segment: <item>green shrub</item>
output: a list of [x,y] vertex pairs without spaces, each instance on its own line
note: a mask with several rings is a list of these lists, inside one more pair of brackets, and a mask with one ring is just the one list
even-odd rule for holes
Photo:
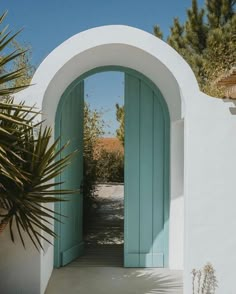
[[102,150],[98,159],[97,158],[96,171],[96,177],[98,182],[118,182],[123,183],[124,181],[124,156],[122,153],[113,151],[108,151],[104,149],[102,149]]
[[86,225],[88,222],[90,216],[92,204],[93,204],[95,195],[96,173],[96,161],[94,157],[95,149],[97,142],[98,138],[104,134],[103,127],[104,129],[104,122],[102,119],[102,113],[96,110],[92,110],[89,103],[85,102],[84,109],[84,138],[83,161],[83,200],[84,198],[83,205],[83,217],[84,231],[86,231]]

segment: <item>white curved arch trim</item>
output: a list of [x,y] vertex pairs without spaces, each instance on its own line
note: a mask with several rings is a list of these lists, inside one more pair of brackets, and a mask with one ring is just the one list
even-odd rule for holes
[[[167,44],[154,36],[148,33],[138,29],[126,26],[116,25],[110,25],[91,29],[78,34],[70,38],[60,45],[48,55],[38,68],[32,80],[33,86],[24,91],[17,97],[27,98],[28,102],[36,103],[43,110],[50,122],[54,122],[55,112],[61,96],[67,87],[78,77],[89,70],[100,66],[113,65],[128,67],[140,72],[155,83],[162,93],[166,100],[169,109],[171,120],[174,121],[183,117],[183,104],[186,108],[193,92],[199,92],[198,84],[194,75],[189,66],[178,53]],[[50,112],[50,118],[47,116]]]

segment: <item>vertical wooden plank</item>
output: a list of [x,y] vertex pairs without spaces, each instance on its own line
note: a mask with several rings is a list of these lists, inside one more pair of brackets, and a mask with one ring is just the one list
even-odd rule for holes
[[142,80],[140,92],[141,98],[140,106],[141,110],[140,115],[140,267],[152,267],[152,243],[153,239],[152,232],[153,227],[152,220],[152,198],[153,190],[152,192],[153,174],[153,93],[150,87],[148,87]]
[[[63,156],[78,149],[79,151],[73,158],[70,165],[67,167],[61,175],[62,189],[79,189],[83,176],[83,83],[80,83],[70,91],[65,99],[61,113],[61,143],[62,145],[69,141],[71,142],[62,155]],[[82,227],[82,217],[83,201],[81,193],[65,196],[63,197],[70,200],[61,204],[61,214],[66,216],[66,218],[62,218],[60,246],[61,258],[61,265],[64,265],[76,258],[83,252]]]
[[[78,158],[77,168],[79,183],[79,190],[83,180],[83,153],[84,145],[83,147],[84,139],[84,81],[80,81],[79,87],[76,87],[76,95],[78,103],[78,121],[79,127],[77,131],[78,131],[78,151],[79,149]],[[77,217],[76,223],[77,229],[78,238],[77,242],[78,244],[83,244],[83,195],[81,191],[80,192],[79,197],[78,208],[78,212],[76,213]],[[79,252],[80,256],[83,252],[83,245],[82,245],[82,249],[80,253]]]
[[153,174],[153,267],[164,267],[164,204],[164,147],[165,142],[164,131],[164,121],[163,112],[160,103],[159,103],[157,95],[154,95],[154,122],[153,120],[154,127],[153,131],[154,145],[153,161],[154,165]]
[[[61,265],[61,253],[60,255],[61,249],[60,251],[61,243],[59,237],[58,237],[54,239],[54,267],[59,268]],[[59,117],[57,116],[55,120],[55,139],[59,138],[60,137],[61,129],[61,117]],[[56,221],[54,222],[55,226],[55,233],[58,235],[56,236],[61,236],[61,216],[59,215],[55,215],[55,217],[60,221]],[[55,211],[60,213],[61,211],[61,202],[58,202],[54,204],[54,209]],[[55,178],[55,182],[61,183],[61,174],[60,174]],[[57,150],[61,149],[61,140],[60,140],[58,145]],[[57,189],[61,189],[61,185],[59,185],[55,188]],[[56,159],[57,160],[61,158],[60,154]]]
[[[71,236],[72,229],[67,229],[70,225],[73,216],[71,217],[69,212],[70,212],[71,203],[69,201],[61,204],[61,211],[60,213],[64,216],[66,216],[66,218],[62,217],[61,232],[60,240],[61,242],[61,252],[63,252],[67,247],[71,246]],[[71,119],[72,115],[72,114],[70,110],[71,104],[71,93],[66,97],[66,101],[64,103],[61,115],[61,135],[60,133],[61,141],[61,145],[64,145],[68,140],[72,141],[71,135],[70,132],[71,132],[69,116]],[[65,189],[69,187],[72,188],[69,179],[69,173],[71,168],[72,170],[72,166],[70,166],[65,169],[61,175],[61,180],[63,183],[61,186],[62,189]],[[67,149],[62,152],[62,157],[66,156],[69,152],[73,151],[72,146],[73,143],[71,142]],[[63,194],[62,198],[69,200],[71,200],[71,196],[64,196]]]
[[139,147],[139,123],[140,101],[140,80],[125,73],[125,198],[125,214],[124,219],[125,223],[124,250],[124,267],[138,267],[139,265],[140,244],[139,243],[140,237],[139,224],[140,220],[139,215]]

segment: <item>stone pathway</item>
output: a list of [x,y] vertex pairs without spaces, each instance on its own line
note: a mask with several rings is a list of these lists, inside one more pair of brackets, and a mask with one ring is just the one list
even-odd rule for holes
[[109,244],[112,245],[123,244],[124,240],[124,186],[120,184],[116,185],[105,184],[103,185],[98,185],[96,195],[97,193],[96,201],[94,204],[94,208],[89,218],[89,222],[87,226],[86,234],[84,239],[87,246],[105,245]]
[[93,209],[89,218],[88,219],[88,223],[86,227],[86,233],[84,237],[85,245],[85,254],[73,262],[70,266],[77,267],[82,267],[86,266],[93,267],[100,267],[107,266],[122,267],[123,265],[124,220],[124,194],[123,185],[115,185],[105,184],[103,185],[98,185],[96,195],[97,193],[96,201],[93,206]]

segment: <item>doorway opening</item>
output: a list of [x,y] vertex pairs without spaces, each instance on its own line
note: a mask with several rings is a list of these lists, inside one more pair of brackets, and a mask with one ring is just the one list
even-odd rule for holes
[[[168,267],[169,237],[169,168],[170,146],[170,119],[167,105],[161,93],[154,83],[138,72],[127,68],[116,66],[106,66],[108,67],[97,68],[79,77],[66,89],[60,100],[57,110],[55,123],[56,137],[61,136],[61,145],[70,140],[70,145],[66,152],[70,152],[78,149],[83,151],[85,138],[84,131],[84,114],[85,88],[86,78],[96,73],[111,71],[122,72],[124,77],[124,110],[125,114],[124,129],[125,140],[124,149],[125,156],[124,165],[124,246],[122,250],[122,240],[120,244],[122,252],[117,259],[121,260],[123,255],[123,266],[128,267]],[[60,239],[56,242],[55,251],[55,266],[60,267],[69,263],[84,255],[95,234],[89,235],[89,223],[83,218],[84,205],[83,196],[86,178],[83,171],[84,165],[84,152],[78,152],[69,166],[60,176],[60,182],[62,182],[62,188],[81,189],[77,194],[69,197],[70,201],[61,203],[56,207],[56,211],[69,217],[61,224],[56,224],[56,232],[60,235]],[[97,185],[99,193],[103,196],[100,201],[104,204],[100,212],[106,207],[112,208],[113,202],[104,200],[105,195],[103,187]],[[97,213],[101,206],[99,202],[91,204]],[[119,199],[116,204],[122,212],[122,206]],[[98,224],[98,219],[95,218],[94,224]],[[114,208],[108,213],[114,213]],[[103,171],[101,177],[105,176]],[[112,167],[109,162],[108,167]],[[104,229],[104,225],[99,227]],[[114,228],[110,232],[114,233]],[[99,250],[95,250],[96,255]],[[95,213],[91,214],[95,217]],[[87,231],[87,234],[82,233]]]
[[124,73],[120,72],[105,72],[93,75],[84,80],[84,133],[83,148],[84,152],[83,161],[83,224],[84,254],[76,260],[76,265],[81,266],[123,266],[124,236]]

